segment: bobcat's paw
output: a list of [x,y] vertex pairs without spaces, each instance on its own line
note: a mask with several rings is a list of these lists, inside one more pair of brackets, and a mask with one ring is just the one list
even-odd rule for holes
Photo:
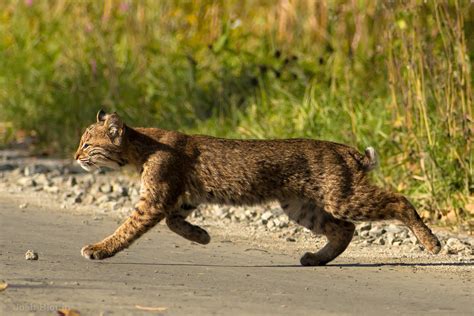
[[326,265],[327,262],[320,259],[317,255],[313,253],[307,252],[301,257],[300,261],[301,265],[306,266],[321,266]]
[[433,254],[438,254],[440,252],[441,248],[441,244],[437,238],[428,246],[427,245],[428,250]]
[[90,245],[84,246],[81,250],[81,255],[86,258],[90,260],[99,260],[107,258],[112,256],[115,255],[110,253],[102,246],[100,246],[96,244],[97,245]]
[[207,231],[199,227],[196,227],[200,229],[195,231],[197,232],[196,233],[193,239],[194,239],[194,241],[200,244],[206,245],[207,244],[210,242],[211,238]]

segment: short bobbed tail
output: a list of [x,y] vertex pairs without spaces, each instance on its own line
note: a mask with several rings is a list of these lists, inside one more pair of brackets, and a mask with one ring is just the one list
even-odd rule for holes
[[374,148],[372,147],[367,147],[365,150],[365,156],[363,160],[363,164],[365,168],[366,171],[370,171],[377,167],[378,165],[378,157],[376,152]]

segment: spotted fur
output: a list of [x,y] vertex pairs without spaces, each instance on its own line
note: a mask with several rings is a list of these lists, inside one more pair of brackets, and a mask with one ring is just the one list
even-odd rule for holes
[[305,139],[269,140],[231,140],[198,135],[188,135],[156,128],[132,128],[124,124],[116,113],[110,114],[99,111],[97,121],[85,131],[76,154],[77,161],[88,171],[102,166],[116,168],[129,164],[135,166],[141,174],[141,196],[129,218],[112,234],[100,242],[83,248],[82,255],[90,259],[103,259],[114,255],[125,248],[163,219],[173,232],[197,243],[206,244],[210,241],[209,235],[205,230],[186,221],[186,217],[201,203],[211,203],[241,205],[251,205],[278,200],[290,219],[316,233],[325,235],[329,242],[317,253],[306,253],[301,259],[302,265],[323,265],[334,259],[346,249],[352,238],[354,230],[354,221],[398,219],[407,225],[427,249],[433,253],[439,252],[441,243],[420,218],[412,204],[402,195],[384,190],[371,184],[366,174],[377,165],[377,159],[374,149],[369,146],[363,154],[348,146],[331,142]]

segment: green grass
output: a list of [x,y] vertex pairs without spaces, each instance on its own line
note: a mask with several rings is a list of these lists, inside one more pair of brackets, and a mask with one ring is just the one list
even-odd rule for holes
[[474,50],[474,10],[469,1],[386,2],[380,1],[267,1],[261,0],[231,1],[117,1],[31,1],[7,0],[0,3],[0,139],[6,144],[20,131],[35,135],[39,141],[35,149],[55,154],[71,155],[85,126],[92,122],[99,108],[119,112],[131,125],[154,126],[188,132],[238,138],[308,137],[339,141],[358,147],[375,146],[381,158],[381,167],[373,177],[380,184],[405,193],[434,219],[450,214],[466,224],[472,216],[474,184],[472,143],[473,127],[473,105],[471,61]]

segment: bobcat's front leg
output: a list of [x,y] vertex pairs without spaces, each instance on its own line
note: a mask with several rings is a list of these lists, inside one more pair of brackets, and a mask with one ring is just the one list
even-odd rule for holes
[[102,241],[92,245],[88,245],[82,248],[81,254],[88,259],[95,260],[103,259],[114,256],[114,255],[122,250],[127,248],[137,239],[162,220],[165,216],[158,206],[149,199],[142,197],[131,215],[113,234],[107,237]]

